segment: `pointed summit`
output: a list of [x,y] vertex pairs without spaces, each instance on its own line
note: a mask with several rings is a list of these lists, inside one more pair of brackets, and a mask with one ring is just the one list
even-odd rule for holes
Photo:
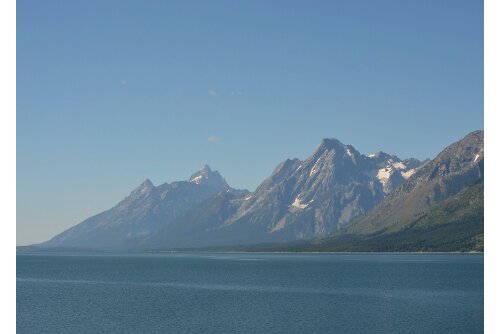
[[346,146],[337,139],[333,138],[323,138],[321,142],[317,147],[315,151],[316,152],[323,152],[327,150],[336,149],[345,147]]
[[140,188],[153,188],[154,186],[154,185],[150,179],[149,178],[145,180],[140,186]]
[[208,166],[210,165],[204,164],[200,171],[204,171],[208,173],[212,172],[211,168]]
[[131,195],[134,196],[142,195],[151,191],[154,187],[154,186],[150,179],[148,178],[140,184],[137,188],[132,191]]
[[346,158],[353,161],[354,163],[358,162],[360,158],[360,154],[352,145],[348,145],[343,143],[335,138],[323,138],[321,142],[316,148],[311,157],[316,160],[321,156],[325,155],[329,155],[331,157],[328,159],[341,159]]
[[189,182],[197,184],[202,184],[218,188],[225,188],[229,187],[224,178],[220,175],[218,171],[212,171],[210,167],[206,163],[199,171],[191,175]]

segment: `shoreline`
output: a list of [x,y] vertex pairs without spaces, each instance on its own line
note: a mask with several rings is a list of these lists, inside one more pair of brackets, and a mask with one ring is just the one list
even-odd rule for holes
[[325,254],[332,255],[336,254],[341,255],[377,255],[388,254],[395,255],[421,255],[444,254],[459,254],[484,255],[484,252],[476,251],[460,252],[462,251],[431,251],[427,252],[423,251],[411,251],[407,252],[403,251],[372,252],[368,251],[298,251],[258,251],[230,250],[226,251],[220,250],[198,250],[194,249],[164,250],[143,250],[145,251],[117,250],[79,249],[44,249],[28,247],[30,249],[22,249],[27,246],[16,246],[16,255],[31,254],[88,254],[115,254],[124,255],[128,254],[132,255],[147,254],[284,254],[288,255],[295,254],[301,255],[312,254]]

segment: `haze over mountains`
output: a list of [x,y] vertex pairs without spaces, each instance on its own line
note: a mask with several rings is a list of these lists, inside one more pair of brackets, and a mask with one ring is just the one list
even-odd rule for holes
[[[461,229],[459,238],[474,238],[481,244],[482,222],[482,183],[484,179],[484,135],[482,131],[475,131],[447,148],[431,161],[405,160],[383,152],[365,155],[335,139],[324,139],[306,160],[289,159],[279,164],[271,175],[252,192],[231,188],[220,174],[206,165],[187,180],[155,186],[148,179],[113,208],[89,218],[38,246],[45,247],[70,247],[123,250],[138,250],[229,246],[287,242],[315,239],[315,245],[337,243],[347,249],[358,241],[367,246],[366,239],[411,229],[414,225],[436,226],[446,221],[447,230]],[[470,224],[465,227],[456,222],[466,216]],[[478,245],[471,243],[469,248],[477,249]],[[425,240],[416,247],[425,247]],[[421,219],[420,225],[415,223],[415,219]],[[434,214],[441,218],[429,218]],[[351,240],[348,246],[345,240]],[[421,220],[427,219],[426,225]]]

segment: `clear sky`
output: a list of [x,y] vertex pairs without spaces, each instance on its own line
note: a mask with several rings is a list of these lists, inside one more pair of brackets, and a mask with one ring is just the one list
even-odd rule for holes
[[148,177],[156,184],[186,179],[205,163],[220,171],[232,187],[253,189],[283,160],[296,157],[303,159],[311,153],[322,138],[336,138],[366,154],[381,150],[401,157],[432,158],[447,145],[476,129],[483,129],[483,3],[475,0],[421,1],[384,0],[302,1],[94,1],[17,0],[17,243],[21,245],[43,241],[90,216],[114,205]]

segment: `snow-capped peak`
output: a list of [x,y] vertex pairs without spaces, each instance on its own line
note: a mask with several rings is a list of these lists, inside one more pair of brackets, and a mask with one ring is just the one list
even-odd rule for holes
[[220,175],[218,171],[212,171],[209,166],[205,164],[199,171],[191,175],[189,182],[196,184],[202,184],[214,187],[225,188],[229,187],[224,178]]

